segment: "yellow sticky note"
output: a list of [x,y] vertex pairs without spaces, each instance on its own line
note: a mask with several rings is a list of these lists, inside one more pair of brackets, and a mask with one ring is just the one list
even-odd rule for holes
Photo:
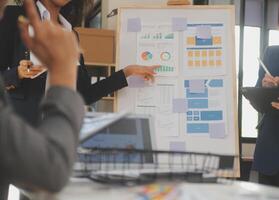
[[200,57],[200,51],[195,51],[195,57]]
[[210,60],[209,62],[209,66],[214,66],[215,64],[214,60]]
[[200,61],[198,60],[196,61],[195,62],[195,66],[198,67],[200,66]]

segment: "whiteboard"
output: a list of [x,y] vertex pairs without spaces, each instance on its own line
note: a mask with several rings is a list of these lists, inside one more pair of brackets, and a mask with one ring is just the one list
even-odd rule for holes
[[143,83],[134,78],[127,80],[130,86],[118,92],[116,104],[117,111],[130,110],[136,113],[152,115],[155,122],[156,148],[166,150],[177,150],[234,155],[239,155],[237,112],[236,79],[234,27],[235,23],[234,6],[186,6],[173,7],[161,6],[138,6],[119,9],[117,37],[117,68],[121,69],[130,64],[150,65],[157,64],[161,66],[157,71],[156,80],[154,84]]

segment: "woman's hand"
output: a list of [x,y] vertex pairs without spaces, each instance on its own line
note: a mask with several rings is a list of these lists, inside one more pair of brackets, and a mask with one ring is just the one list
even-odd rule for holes
[[[279,110],[279,102],[273,102],[271,103],[272,107],[277,108],[275,109]],[[279,99],[279,98],[278,97],[278,99]]]
[[153,83],[154,79],[154,75],[156,75],[155,69],[159,68],[161,66],[157,65],[151,66],[133,65],[126,66],[123,70],[126,77],[126,78],[132,75],[136,75],[141,76],[146,80],[149,81],[150,79]]
[[26,79],[30,78],[29,79],[35,76],[39,73],[40,73],[45,70],[45,67],[41,66],[33,66],[33,63],[31,61],[27,60],[21,60],[19,65],[18,68],[18,75],[19,79]]
[[[68,31],[64,29],[59,25],[57,25],[48,20],[42,21],[39,16],[33,0],[25,0],[24,3],[28,19],[27,21],[23,16],[19,16],[19,27],[21,31],[21,37],[26,47],[32,51],[39,60],[48,68],[49,74],[49,82],[50,86],[63,86],[72,89],[76,89],[77,71],[77,63],[79,56],[79,49],[76,37],[73,33]],[[30,24],[34,30],[34,35],[32,38],[29,34],[29,28]]]
[[262,86],[265,87],[275,87],[279,86],[279,78],[278,76],[274,77],[267,74],[265,74],[265,76],[262,81]]

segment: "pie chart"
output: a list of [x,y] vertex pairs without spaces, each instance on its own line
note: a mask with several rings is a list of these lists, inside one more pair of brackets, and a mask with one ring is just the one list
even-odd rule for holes
[[166,61],[170,60],[171,58],[171,54],[168,52],[162,52],[160,56],[161,60]]
[[146,61],[151,60],[153,57],[152,53],[148,52],[150,51],[146,51],[141,54],[141,58]]

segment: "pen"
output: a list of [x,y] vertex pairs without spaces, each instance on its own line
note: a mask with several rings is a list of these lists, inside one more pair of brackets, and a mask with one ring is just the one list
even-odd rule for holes
[[[25,60],[29,60],[29,51],[27,49],[25,52]],[[30,66],[28,64],[27,68],[27,72],[30,72]]]
[[266,73],[267,74],[270,76],[272,76],[270,72],[269,72],[267,68],[263,62],[259,57],[258,60],[260,64]]

